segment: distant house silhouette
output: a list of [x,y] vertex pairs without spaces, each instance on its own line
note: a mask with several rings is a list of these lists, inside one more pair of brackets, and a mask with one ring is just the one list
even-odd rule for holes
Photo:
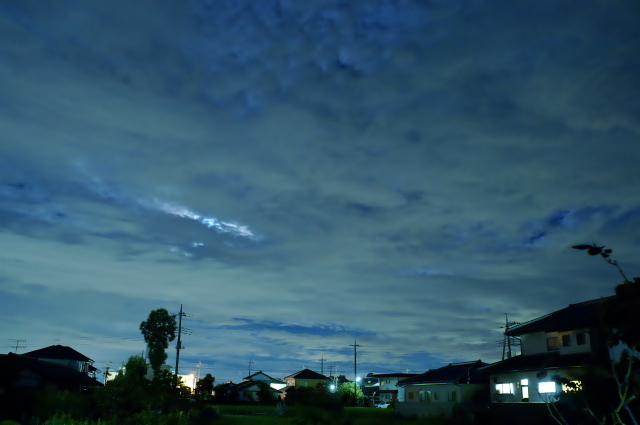
[[0,355],[0,394],[10,393],[24,389],[55,389],[77,391],[90,387],[102,386],[102,384],[94,378],[90,377],[87,373],[81,372],[72,367],[52,362],[44,361],[12,353],[5,355]]

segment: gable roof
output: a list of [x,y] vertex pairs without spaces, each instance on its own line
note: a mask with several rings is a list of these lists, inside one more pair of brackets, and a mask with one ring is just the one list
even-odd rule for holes
[[592,327],[597,325],[599,320],[599,310],[602,301],[613,297],[606,297],[574,304],[571,304],[567,307],[510,328],[504,333],[509,336],[517,336],[530,333],[539,332],[561,332]]
[[285,379],[291,379],[289,378],[298,379],[309,379],[328,380],[329,378],[324,375],[321,374],[316,372],[309,369],[304,369],[300,371],[290,375],[286,376]]
[[488,376],[482,373],[478,372],[478,368],[488,365],[480,360],[469,362],[455,363],[436,369],[432,369],[424,373],[399,381],[397,385],[402,386],[414,384],[458,383],[462,384],[471,383],[481,383],[487,380]]
[[42,359],[69,360],[94,362],[93,360],[73,349],[67,346],[57,345],[51,346],[21,354],[22,356],[27,357]]
[[242,379],[248,380],[257,377],[258,375],[262,375],[265,376],[270,379],[274,379],[262,371],[260,370],[255,373],[252,373],[251,375],[243,377]]
[[546,353],[514,356],[508,359],[487,365],[482,368],[482,372],[493,374],[518,371],[526,371],[537,370],[541,371],[569,367],[575,367],[588,365],[593,363],[592,357],[591,353],[586,353],[566,354],[562,355],[558,352]]

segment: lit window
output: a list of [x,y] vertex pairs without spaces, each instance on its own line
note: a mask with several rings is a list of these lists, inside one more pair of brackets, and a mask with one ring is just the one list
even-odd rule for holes
[[563,382],[562,387],[562,391],[565,392],[577,392],[582,390],[582,385],[581,381],[575,380],[565,384]]
[[562,345],[565,347],[571,346],[571,335],[563,335],[562,338]]
[[547,381],[549,382],[539,382],[538,385],[538,389],[539,393],[543,394],[546,393],[555,393],[556,391],[556,382],[552,381]]
[[576,332],[576,337],[577,345],[585,345],[586,343],[586,334],[583,332],[578,332],[577,334]]
[[528,384],[528,379],[524,378],[526,379],[521,379],[521,386],[527,386]]
[[501,384],[496,384],[496,392],[499,394],[512,394],[514,393],[513,388],[513,384],[511,383],[499,383]]
[[559,350],[559,341],[558,337],[554,337],[550,338],[547,338],[547,350],[550,351],[554,351]]

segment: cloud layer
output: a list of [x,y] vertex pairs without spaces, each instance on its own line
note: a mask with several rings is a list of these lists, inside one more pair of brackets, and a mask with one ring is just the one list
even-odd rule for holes
[[321,357],[348,376],[357,338],[362,372],[423,370],[455,360],[497,360],[504,313],[521,322],[572,303],[611,294],[620,277],[613,267],[570,249],[571,244],[595,242],[609,246],[630,276],[640,270],[636,247],[640,239],[638,85],[639,6],[622,1],[569,4],[493,1],[428,2],[410,1],[299,2],[273,1],[104,2],[67,0],[48,5],[12,0],[0,5],[0,127],[3,131],[0,147],[0,316],[8,325],[1,332],[8,352],[14,339],[24,339],[31,350],[55,343],[72,346],[102,364],[107,359],[117,363],[145,350],[138,327],[152,309],[164,307],[176,314],[181,303],[187,312],[181,370],[192,370],[199,362],[220,381],[241,379],[251,367],[281,378],[306,366],[319,371]]

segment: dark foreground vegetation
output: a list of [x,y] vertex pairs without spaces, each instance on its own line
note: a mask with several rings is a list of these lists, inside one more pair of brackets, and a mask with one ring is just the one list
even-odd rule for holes
[[122,380],[103,387],[83,392],[51,390],[24,391],[10,395],[6,394],[0,396],[0,425],[197,425],[258,425],[262,424],[287,425],[325,424],[340,425],[444,425],[448,423],[440,418],[424,419],[396,417],[393,409],[383,409],[347,406],[348,401],[328,392],[323,388],[300,390],[294,400],[275,402],[268,404],[218,404],[212,399],[185,398],[183,389],[158,386],[158,381],[130,383]]

